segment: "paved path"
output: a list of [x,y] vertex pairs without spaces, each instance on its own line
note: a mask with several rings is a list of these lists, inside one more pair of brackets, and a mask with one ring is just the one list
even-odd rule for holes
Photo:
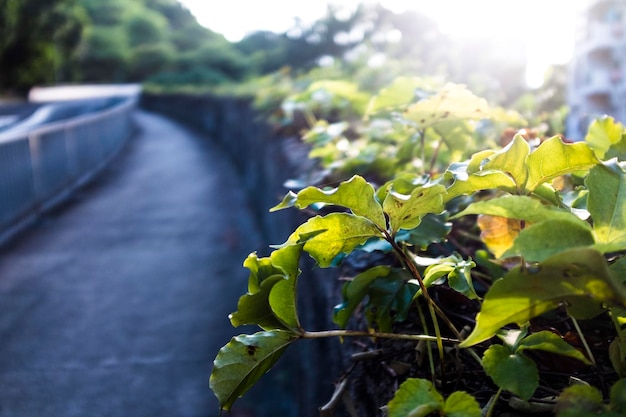
[[216,351],[238,331],[229,327],[226,315],[235,308],[238,296],[245,290],[247,275],[241,264],[246,255],[261,245],[233,168],[224,154],[172,122],[140,111],[136,117],[140,132],[96,182],[78,193],[73,200],[41,221],[16,242],[0,250],[0,417],[201,417],[217,415],[217,402],[208,387],[208,377]]

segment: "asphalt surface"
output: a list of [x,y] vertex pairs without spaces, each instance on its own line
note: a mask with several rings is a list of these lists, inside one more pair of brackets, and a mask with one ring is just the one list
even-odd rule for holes
[[[79,191],[68,204],[47,215],[17,240],[0,249],[0,417],[36,417],[144,417],[202,417],[218,415],[217,401],[208,387],[208,378],[216,352],[239,330],[231,329],[226,315],[234,310],[238,297],[246,288],[247,272],[241,265],[247,254],[262,245],[235,170],[220,149],[170,121],[148,113],[138,112],[136,116],[139,131],[108,168],[89,186]],[[248,401],[238,415],[258,416]]]

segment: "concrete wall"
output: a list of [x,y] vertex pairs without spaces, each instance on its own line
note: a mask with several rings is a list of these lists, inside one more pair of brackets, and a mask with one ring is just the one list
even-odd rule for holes
[[[297,177],[303,167],[311,163],[307,158],[307,150],[298,138],[279,136],[268,123],[260,120],[249,99],[210,96],[166,95],[144,94],[140,101],[141,107],[173,118],[196,130],[226,149],[244,180],[250,203],[267,244],[279,244],[284,242],[294,229],[306,219],[305,215],[294,208],[269,214],[268,209],[280,202],[287,191],[283,184],[289,179]],[[294,386],[299,409],[295,411],[294,416],[313,417],[319,415],[317,408],[330,399],[334,388],[332,384],[343,368],[338,339],[323,339],[297,342],[281,360],[283,371],[286,365]],[[333,306],[338,303],[336,292],[337,280],[333,272],[315,267],[311,260],[305,259],[302,266],[303,273],[299,281],[299,311],[302,323],[306,330],[323,330],[335,327],[330,320]],[[269,247],[258,249],[259,255],[266,255],[270,252]]]

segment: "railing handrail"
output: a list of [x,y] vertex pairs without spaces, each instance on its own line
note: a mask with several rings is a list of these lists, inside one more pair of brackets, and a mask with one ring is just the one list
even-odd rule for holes
[[138,100],[138,96],[126,96],[121,102],[106,108],[64,119],[40,124],[18,131],[7,130],[0,135],[0,244],[4,243],[34,221],[42,213],[52,208],[67,198],[75,189],[88,181],[105,166],[121,148],[132,131],[130,115]]
[[22,140],[33,134],[42,134],[65,129],[72,126],[77,126],[104,119],[109,116],[116,113],[122,112],[136,105],[136,98],[130,97],[108,108],[89,113],[75,116],[65,119],[51,122],[36,126],[31,129],[14,132],[10,130],[4,132],[0,132],[0,144],[17,140]]

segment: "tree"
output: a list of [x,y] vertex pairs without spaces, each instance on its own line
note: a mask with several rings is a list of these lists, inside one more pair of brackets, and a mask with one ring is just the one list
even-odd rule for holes
[[75,0],[58,0],[52,3],[45,0],[0,0],[0,9],[4,11],[0,16],[0,91],[12,91],[24,94],[32,85],[62,81],[67,81],[71,71],[67,66],[75,49],[81,40],[87,20],[84,10]]

